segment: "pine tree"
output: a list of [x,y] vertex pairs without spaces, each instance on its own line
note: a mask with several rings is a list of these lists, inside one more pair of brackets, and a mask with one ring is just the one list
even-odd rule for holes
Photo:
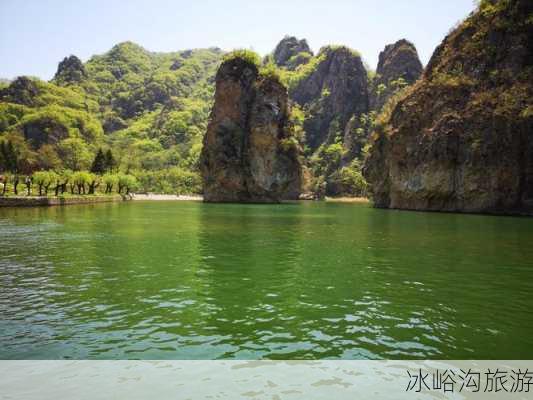
[[113,172],[116,166],[116,162],[113,156],[111,149],[108,149],[105,155],[105,170],[108,172]]
[[3,170],[14,173],[18,172],[18,156],[16,151],[11,141],[2,141],[0,144],[0,170]]
[[5,155],[6,151],[5,150],[5,143],[4,141],[0,141],[0,172],[8,170],[7,169],[7,161]]
[[100,148],[97,153],[92,164],[90,172],[100,175],[101,175],[106,172],[106,158],[101,148]]

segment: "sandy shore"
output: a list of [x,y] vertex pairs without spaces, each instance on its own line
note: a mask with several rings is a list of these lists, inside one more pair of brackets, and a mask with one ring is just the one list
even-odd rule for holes
[[136,200],[136,201],[140,200],[159,201],[202,201],[203,197],[200,195],[180,195],[158,194],[149,193],[147,194],[132,194],[131,196],[132,200]]
[[[161,194],[150,193],[146,194],[132,194],[131,197],[132,200],[165,201],[203,201],[203,197],[200,195],[179,195]],[[326,197],[325,201],[332,202],[359,203],[368,203],[370,199],[362,197]]]
[[[38,206],[46,206],[61,205],[94,203],[116,201],[126,200],[143,201],[203,201],[203,196],[199,195],[182,195],[160,194],[151,193],[143,194],[132,194],[127,197],[122,197],[118,195],[114,196],[78,196],[58,197],[20,196],[0,197],[0,206],[14,207],[27,206],[25,207]],[[330,202],[357,203],[368,203],[370,199],[362,197],[326,197],[325,201]],[[302,201],[310,201],[308,200],[299,200]]]
[[360,203],[368,203],[370,199],[363,197],[326,197],[326,201],[331,202],[341,202]]

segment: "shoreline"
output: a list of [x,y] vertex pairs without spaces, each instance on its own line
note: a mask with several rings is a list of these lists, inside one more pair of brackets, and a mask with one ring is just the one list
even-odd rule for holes
[[103,196],[87,195],[81,196],[78,196],[16,196],[0,197],[0,207],[29,207],[58,206],[82,204],[90,204],[112,202],[126,201],[129,200],[120,195],[111,195]]
[[[203,195],[176,195],[166,194],[148,193],[146,194],[131,194],[131,199],[135,201],[203,201]],[[368,203],[371,201],[365,197],[351,197],[341,196],[339,197],[326,197],[322,200],[307,199],[291,200],[291,202],[310,201],[340,202],[347,203]],[[280,203],[286,202],[285,200]]]
[[328,202],[332,202],[353,203],[370,203],[370,199],[366,197],[347,197],[343,196],[337,197],[332,197],[326,196],[325,201]]
[[129,196],[131,196],[131,200],[136,201],[203,201],[203,196],[199,195],[181,195],[161,194],[151,193],[141,194],[137,194],[133,193]]
[[[131,193],[129,196],[119,195],[97,195],[69,196],[10,196],[4,197],[0,196],[0,207],[28,207],[57,206],[81,204],[89,204],[109,202],[130,201],[192,201],[203,202],[203,195],[183,195],[161,194],[152,193],[140,194]],[[322,200],[308,200],[304,199],[298,200],[294,202],[307,201],[318,201],[348,203],[369,203],[370,199],[362,197],[327,197]]]

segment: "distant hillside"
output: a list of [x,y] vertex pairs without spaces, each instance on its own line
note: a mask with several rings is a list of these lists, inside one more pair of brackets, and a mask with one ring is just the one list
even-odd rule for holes
[[[111,148],[125,170],[151,171],[155,175],[172,167],[190,171],[197,169],[197,163],[212,101],[214,74],[223,54],[219,49],[199,49],[168,53],[152,53],[129,41],[115,46],[107,53],[93,57],[84,64],[75,56],[66,57],[59,65],[57,72],[50,83],[33,78],[20,77],[8,85],[0,85],[0,140],[13,141],[21,160],[20,172],[52,168],[85,169],[89,167],[98,147]],[[153,190],[168,191],[166,187],[152,187]],[[153,176],[145,179],[158,180]]]
[[290,97],[301,120],[307,167],[311,173],[309,186],[328,195],[348,195],[367,196],[367,186],[361,172],[362,161],[366,154],[367,143],[376,115],[381,109],[383,103],[396,92],[413,83],[421,75],[422,69],[414,44],[402,39],[394,44],[386,46],[380,57],[377,75],[365,67],[360,53],[345,46],[330,45],[325,46],[314,56],[305,39],[285,36],[276,47],[272,55],[266,57],[264,64],[275,63],[281,80],[287,85]]
[[[84,63],[73,54],[59,62],[56,74],[50,82],[28,77],[20,77],[11,82],[0,83],[0,141],[12,142],[18,156],[18,172],[25,173],[42,169],[65,169],[79,170],[89,168],[99,148],[111,149],[122,171],[135,174],[141,183],[141,190],[172,192],[176,190],[178,179],[199,190],[199,157],[213,101],[215,73],[225,54],[218,48],[188,50],[166,53],[151,52],[132,42],[124,42],[116,45],[106,53],[94,56]],[[367,140],[377,109],[371,105],[374,87],[388,86],[379,99],[383,101],[397,90],[396,83],[402,81],[402,87],[408,83],[398,78],[412,75],[410,66],[419,64],[414,46],[408,42],[410,58],[396,48],[379,59],[387,65],[379,81],[365,67],[359,53],[344,46],[325,46],[315,56],[305,41],[287,35],[262,62],[257,54],[253,56],[265,71],[286,85],[292,105],[291,118],[305,153],[308,189],[331,194],[366,195],[366,184],[360,170]]]

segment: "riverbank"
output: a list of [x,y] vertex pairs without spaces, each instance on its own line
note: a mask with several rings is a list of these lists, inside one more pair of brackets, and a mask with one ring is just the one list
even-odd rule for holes
[[49,196],[51,197],[43,196],[12,196],[0,197],[0,207],[27,207],[50,206],[57,206],[81,204],[89,204],[109,202],[115,202],[127,200],[127,199],[120,195],[86,195],[84,196]]
[[[87,204],[107,202],[114,202],[127,200],[142,201],[203,201],[203,196],[199,195],[183,195],[161,194],[150,193],[144,194],[136,194],[132,193],[127,197],[119,195],[108,195],[60,196],[12,196],[0,197],[0,207],[25,207],[48,206],[55,206],[81,204]],[[329,202],[358,203],[368,203],[370,199],[362,197],[326,197],[324,201]]]
[[[147,194],[132,194],[131,197],[132,200],[141,201],[203,201],[203,195],[181,195],[161,194],[149,193]],[[363,197],[326,197],[324,201],[329,202],[357,203],[368,203],[370,199]],[[299,201],[307,201],[303,199]]]

